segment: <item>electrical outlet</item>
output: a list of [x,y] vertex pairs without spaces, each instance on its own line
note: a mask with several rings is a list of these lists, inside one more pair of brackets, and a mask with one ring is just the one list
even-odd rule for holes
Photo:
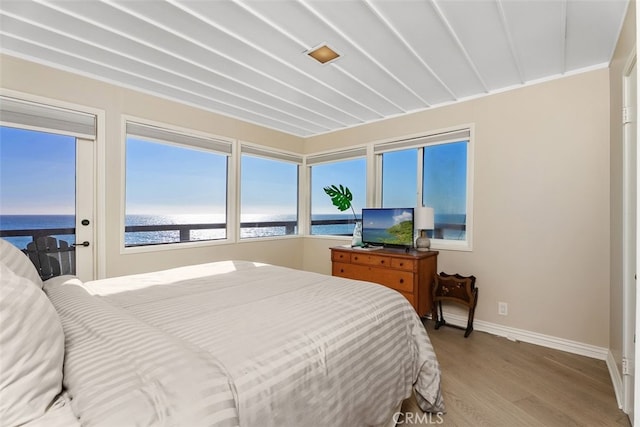
[[506,316],[508,313],[508,304],[505,302],[498,302],[498,314],[501,315]]

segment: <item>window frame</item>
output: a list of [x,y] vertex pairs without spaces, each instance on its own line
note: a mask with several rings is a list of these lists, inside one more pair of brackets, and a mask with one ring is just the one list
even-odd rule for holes
[[[303,209],[301,191],[303,180],[304,156],[301,154],[294,153],[244,141],[238,141],[237,170],[237,209],[236,220],[237,226],[234,231],[235,235],[235,241],[239,243],[296,238],[304,236],[303,225],[305,221],[301,221]],[[297,233],[286,235],[279,235],[256,237],[241,237],[242,191],[242,158],[243,154],[275,161],[280,161],[290,163],[297,165],[297,205],[296,209],[297,219]]]
[[[236,176],[236,166],[233,160],[236,155],[236,147],[235,140],[224,137],[177,126],[166,123],[154,121],[128,115],[121,115],[121,172],[120,195],[121,200],[120,219],[120,254],[142,253],[198,247],[214,246],[236,242],[236,197],[234,177]],[[136,246],[125,246],[126,211],[126,157],[127,139],[129,135],[128,125],[153,128],[159,132],[166,131],[166,134],[174,134],[183,138],[177,142],[166,139],[145,137],[145,140],[179,147],[204,151],[227,156],[226,187],[226,205],[225,209],[226,221],[226,239],[205,240]],[[211,148],[201,142],[210,141],[215,145]]]
[[[316,165],[356,159],[365,159],[365,205],[361,208],[381,206],[382,198],[382,153],[413,148],[419,148],[417,158],[417,183],[416,206],[422,205],[423,189],[423,147],[427,145],[467,141],[466,210],[466,229],[465,240],[449,240],[432,238],[432,248],[438,250],[472,251],[473,234],[474,128],[473,123],[454,127],[391,138],[342,148],[307,154],[286,151],[256,143],[243,141],[122,114],[121,177],[120,253],[150,252],[183,248],[297,238],[309,238],[349,240],[347,236],[321,234],[311,235],[311,200],[312,191],[311,168]],[[141,125],[156,127],[187,136],[215,141],[227,145],[231,149],[227,156],[227,174],[226,239],[180,242],[168,244],[128,247],[124,247],[126,200],[126,143],[128,134],[126,128],[127,122],[134,122]],[[272,160],[291,161],[298,164],[298,226],[297,234],[245,238],[241,238],[241,169],[243,146],[248,152],[243,153]],[[195,146],[199,149],[210,150],[208,147]],[[173,144],[193,148],[187,144]],[[161,139],[160,143],[172,143]]]
[[305,186],[307,194],[305,204],[307,210],[305,223],[306,227],[304,234],[305,237],[316,238],[326,238],[346,240],[350,241],[352,237],[348,236],[328,234],[311,234],[312,222],[312,205],[311,201],[312,189],[311,168],[316,165],[325,165],[338,162],[352,160],[361,159],[365,159],[365,205],[359,209],[366,208],[369,204],[370,182],[370,150],[369,145],[362,145],[358,146],[353,146],[346,149],[334,150],[305,155],[306,186]]
[[373,143],[373,153],[375,164],[375,196],[376,206],[381,206],[382,200],[382,157],[383,153],[413,149],[418,149],[417,158],[417,183],[416,206],[422,206],[423,195],[424,161],[424,147],[465,141],[467,142],[466,203],[465,240],[452,240],[431,238],[431,249],[442,250],[473,251],[473,201],[474,139],[474,124],[468,124],[456,127],[415,134]]

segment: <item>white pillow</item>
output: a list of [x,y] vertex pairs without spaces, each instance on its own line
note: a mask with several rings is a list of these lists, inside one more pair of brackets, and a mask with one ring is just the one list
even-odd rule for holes
[[43,415],[62,389],[64,346],[64,333],[57,312],[43,291],[27,279],[16,274],[0,261],[0,425],[14,426],[27,423]]
[[36,268],[27,255],[25,254],[15,246],[4,239],[0,239],[0,262],[3,263],[16,274],[26,278],[42,288],[43,282]]

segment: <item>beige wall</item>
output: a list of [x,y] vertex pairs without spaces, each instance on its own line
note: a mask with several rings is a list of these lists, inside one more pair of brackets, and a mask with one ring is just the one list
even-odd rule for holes
[[[439,259],[439,270],[477,275],[481,291],[476,319],[603,347],[609,344],[609,72],[605,69],[586,73],[436,109],[304,140],[172,102],[50,68],[2,56],[1,87],[103,109],[106,113],[106,141],[104,197],[105,212],[104,269],[107,276],[111,276],[227,258],[254,259],[313,271],[330,272],[329,247],[342,241],[311,237],[134,254],[121,254],[119,249],[121,154],[120,114],[128,114],[227,137],[247,140],[293,151],[313,152],[470,123],[475,125],[474,228],[472,252],[441,251]],[[497,315],[497,301],[509,303],[508,317]]]
[[[473,252],[441,251],[439,257],[439,271],[476,275],[480,293],[475,319],[603,347],[609,344],[609,72],[602,69],[377,123],[307,139],[304,150],[308,153],[470,123],[475,125]],[[330,273],[328,247],[335,242],[306,239],[304,269]],[[509,303],[509,314],[505,317],[497,314],[497,301]]]
[[121,189],[123,134],[120,117],[124,114],[207,133],[252,142],[256,142],[289,151],[302,152],[302,142],[299,138],[174,102],[51,68],[7,56],[1,56],[0,88],[16,91],[104,110],[106,118],[104,140],[99,142],[105,146],[104,159],[98,159],[99,168],[104,170],[104,192],[99,203],[100,214],[104,215],[99,225],[103,227],[102,240],[97,242],[101,252],[101,275],[108,277],[230,258],[262,261],[297,268],[301,268],[303,240],[298,238],[274,241],[250,242],[138,253],[120,254],[120,215],[123,201]]
[[623,231],[622,227],[623,151],[622,111],[623,105],[623,76],[630,57],[634,53],[636,33],[635,10],[636,6],[635,2],[630,2],[625,21],[610,67],[610,168],[611,172],[610,193],[611,225],[610,223],[611,243],[610,260],[611,264],[610,285],[610,335],[609,348],[616,362],[621,378],[622,374],[623,316],[623,292],[622,259]]

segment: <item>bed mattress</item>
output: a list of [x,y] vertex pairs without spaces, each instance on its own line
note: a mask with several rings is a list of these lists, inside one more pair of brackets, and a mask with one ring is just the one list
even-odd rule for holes
[[440,368],[424,327],[411,305],[397,292],[375,284],[247,261],[224,261],[150,273],[113,278],[83,283],[74,278],[59,278],[44,286],[61,319],[65,334],[64,382],[73,410],[83,425],[199,425],[280,427],[285,426],[373,426],[385,424],[398,404],[414,391],[423,410],[436,412],[444,410],[440,388]]

